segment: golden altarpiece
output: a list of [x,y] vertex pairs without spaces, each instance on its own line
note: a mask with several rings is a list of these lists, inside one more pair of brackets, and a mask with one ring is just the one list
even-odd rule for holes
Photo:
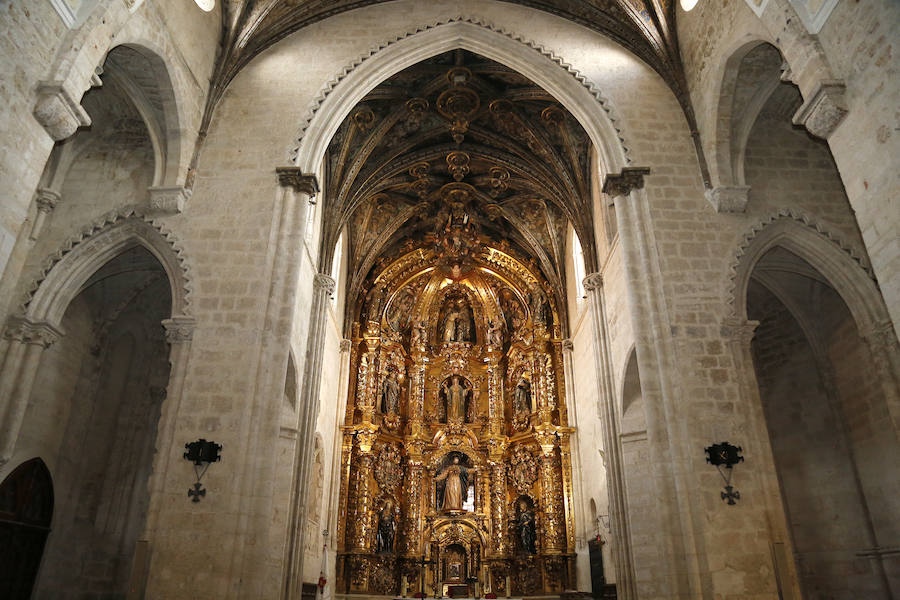
[[556,594],[574,582],[574,526],[572,510],[570,433],[567,418],[559,312],[549,286],[534,262],[523,259],[503,241],[494,242],[480,233],[475,203],[480,192],[465,183],[451,182],[432,192],[434,232],[375,268],[354,309],[349,393],[343,435],[338,547],[338,592],[397,596],[405,588],[409,597],[422,589],[429,595],[469,595],[492,592],[499,596]]

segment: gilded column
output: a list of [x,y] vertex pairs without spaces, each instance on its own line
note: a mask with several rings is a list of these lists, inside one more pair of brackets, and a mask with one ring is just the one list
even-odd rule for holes
[[504,458],[505,443],[498,440],[491,440],[489,448],[489,458],[491,481],[491,502],[490,502],[492,554],[502,556],[509,552],[506,526],[507,514],[507,489],[506,466]]
[[542,452],[540,475],[542,494],[542,510],[544,514],[544,537],[543,552],[549,554],[562,554],[566,549],[565,515],[563,505],[563,497],[562,472],[559,449],[555,441],[555,434],[551,433],[543,434],[537,433]]
[[610,360],[602,282],[602,277],[598,272],[585,277],[584,285],[590,296],[595,360],[598,379],[599,394],[607,468],[607,478],[611,532],[613,540],[612,549],[615,564],[617,591],[623,599],[630,600],[637,597],[634,582],[634,570],[626,500],[620,441],[619,437],[612,369]]
[[0,466],[6,464],[12,456],[44,350],[54,343],[62,336],[62,332],[49,323],[32,321],[26,318],[13,317],[8,320],[6,328],[3,333],[4,347],[3,363],[0,372]]
[[422,442],[407,442],[407,457],[405,499],[407,509],[406,514],[404,541],[404,552],[407,557],[413,557],[424,552],[422,541],[423,511],[423,500],[422,490],[424,486],[423,480],[424,472],[424,462],[422,454]]

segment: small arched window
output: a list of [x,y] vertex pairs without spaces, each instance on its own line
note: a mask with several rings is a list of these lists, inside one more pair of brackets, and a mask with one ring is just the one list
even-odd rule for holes
[[585,270],[585,264],[583,250],[582,246],[577,234],[573,228],[572,247],[573,268],[575,283],[575,288],[577,296],[577,302],[582,302],[586,295],[584,284],[584,280],[586,275]]
[[331,269],[331,274],[335,281],[335,291],[332,297],[332,301],[336,306],[338,299],[341,282],[343,262],[343,250],[344,240],[346,233],[344,232],[340,235],[335,247]]

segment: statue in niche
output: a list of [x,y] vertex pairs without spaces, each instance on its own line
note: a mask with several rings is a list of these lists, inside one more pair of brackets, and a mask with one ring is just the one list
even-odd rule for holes
[[420,321],[413,326],[411,336],[411,345],[414,347],[427,344],[427,329],[425,321]]
[[376,536],[376,553],[389,553],[393,552],[394,546],[394,540],[396,532],[396,524],[394,512],[394,505],[392,499],[387,499],[384,504],[379,514]]
[[489,320],[488,336],[488,344],[493,347],[497,348],[501,348],[503,344],[503,338],[502,323],[498,320]]
[[542,291],[530,295],[530,301],[532,312],[534,316],[535,324],[539,324],[544,326],[548,329],[552,327],[552,312],[549,301]]
[[523,497],[518,502],[519,512],[516,527],[521,547],[523,551],[529,554],[536,554],[536,542],[537,538],[536,529],[536,517],[534,511],[529,507],[529,503]]
[[523,377],[521,377],[517,385],[514,394],[514,409],[516,415],[526,415],[531,413],[531,387],[529,381]]
[[371,289],[366,298],[366,307],[365,311],[366,319],[370,321],[379,321],[381,308],[384,297],[385,290],[383,285],[377,285]]
[[462,300],[458,300],[448,307],[444,320],[442,330],[442,338],[443,342],[470,342],[474,341],[474,320],[471,308]]
[[433,479],[437,484],[437,497],[438,505],[442,511],[462,510],[462,506],[468,493],[469,485],[469,474],[479,471],[476,467],[468,467],[461,462],[459,454],[454,453],[445,458],[445,464],[450,457],[450,462],[443,467]]
[[381,409],[384,414],[397,414],[399,409],[400,389],[400,385],[396,374],[392,371],[386,375],[383,385],[382,394],[382,402]]
[[459,376],[454,376],[444,381],[440,391],[443,400],[444,408],[442,412],[446,417],[446,422],[451,423],[468,422],[471,420],[468,409],[470,404],[471,390],[465,379]]

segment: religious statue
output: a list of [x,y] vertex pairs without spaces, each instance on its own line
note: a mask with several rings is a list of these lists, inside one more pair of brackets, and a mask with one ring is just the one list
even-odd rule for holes
[[467,467],[460,463],[459,456],[454,455],[450,464],[443,468],[433,480],[437,482],[444,481],[443,491],[438,490],[438,503],[442,511],[461,510],[464,499],[468,492],[469,482],[469,472],[475,472],[479,469],[472,467]]
[[382,395],[382,412],[385,414],[397,414],[399,406],[400,390],[400,386],[395,373],[389,372],[384,381]]
[[419,321],[419,323],[413,326],[411,337],[411,345],[414,347],[421,345],[425,345],[427,342],[427,330],[425,321]]
[[502,325],[500,321],[491,320],[489,321],[488,336],[488,344],[496,348],[500,348],[503,343],[503,338]]
[[370,321],[380,321],[380,313],[381,307],[384,297],[384,285],[379,285],[372,288],[367,297],[366,302],[366,318]]
[[468,389],[459,376],[455,376],[444,382],[442,386],[443,394],[446,401],[446,414],[448,422],[463,422],[466,418],[466,398]]
[[385,502],[379,514],[376,536],[376,553],[389,553],[393,551],[396,526],[393,501],[388,498]]
[[536,554],[536,519],[535,514],[529,507],[527,502],[522,498],[519,502],[519,516],[516,526],[521,546],[524,551],[530,554]]
[[531,386],[527,379],[523,377],[519,381],[514,393],[514,408],[516,415],[529,414],[531,411]]
[[456,304],[449,309],[444,319],[442,340],[445,342],[469,342],[473,341],[473,315],[470,307],[459,300]]

